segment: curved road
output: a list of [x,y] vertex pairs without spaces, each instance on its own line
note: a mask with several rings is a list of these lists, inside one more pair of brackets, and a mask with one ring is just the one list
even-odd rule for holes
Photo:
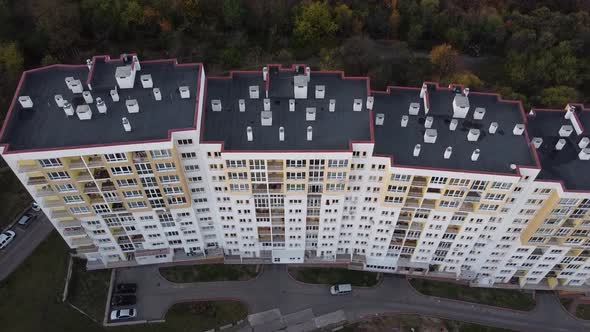
[[197,301],[221,299],[233,299],[241,301],[248,305],[250,313],[256,313],[278,308],[284,314],[294,313],[305,309],[311,309],[317,315],[322,315],[343,309],[349,321],[361,319],[370,315],[389,313],[410,313],[474,323],[523,331],[579,331],[590,330],[590,323],[573,317],[563,309],[557,297],[551,292],[537,292],[536,298],[537,304],[532,311],[526,312],[427,296],[417,293],[403,276],[384,275],[383,281],[374,288],[354,288],[352,296],[330,296],[327,285],[314,285],[301,283],[295,280],[288,274],[284,265],[265,265],[261,274],[256,279],[238,282],[211,282],[178,284],[167,281],[159,274],[157,265],[117,270],[117,282],[138,282],[138,311],[140,319],[153,320],[164,320],[167,310],[176,302]]

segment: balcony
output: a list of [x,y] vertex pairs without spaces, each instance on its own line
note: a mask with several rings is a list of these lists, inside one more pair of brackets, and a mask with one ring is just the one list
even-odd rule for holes
[[71,216],[67,211],[63,210],[59,210],[57,211],[52,211],[50,215],[51,218],[64,218],[71,217]]
[[115,184],[109,181],[103,184],[101,188],[102,191],[115,191],[116,189]]
[[267,164],[268,171],[269,170],[282,170],[283,168],[283,162],[281,161],[269,161]]
[[405,203],[404,206],[405,207],[419,207],[420,204],[419,200],[415,199],[412,199],[408,198]]
[[136,151],[135,153],[134,151],[132,156],[133,162],[138,163],[147,162],[149,161],[146,153],[142,151]]
[[427,185],[427,181],[426,177],[420,176],[414,176],[413,180],[411,184],[413,186],[426,187]]
[[105,169],[95,169],[93,173],[93,177],[98,180],[104,179],[108,179],[110,176],[107,170]]
[[48,184],[48,182],[46,178],[42,176],[38,176],[36,177],[29,177],[27,181],[27,185],[35,185]]
[[83,193],[87,194],[92,193],[99,193],[99,190],[97,186],[93,183],[89,183],[84,186]]
[[461,206],[459,210],[461,211],[468,212],[473,212],[474,210],[474,204],[466,201]]
[[284,177],[281,175],[271,175],[273,174],[269,175],[268,180],[269,183],[279,183],[284,181]]
[[89,245],[87,246],[81,246],[75,249],[78,254],[85,254],[98,252],[98,247],[97,247],[94,245]]
[[63,231],[64,236],[68,236],[66,237],[73,236],[78,236],[85,235],[86,233],[84,229],[80,227],[81,228],[69,229]]
[[399,221],[409,221],[411,220],[411,216],[409,215],[399,215],[398,220]]
[[58,200],[52,199],[54,200],[48,200],[44,201],[43,206],[46,208],[51,208],[60,207],[64,206],[64,202],[62,200]]
[[69,168],[72,169],[84,169],[85,167],[84,163],[83,162],[79,157],[77,160],[71,160],[68,164]]
[[56,194],[56,192],[48,186],[49,187],[44,187],[40,189],[35,191],[34,196],[37,197],[42,197],[55,196]]
[[89,168],[93,168],[100,167],[104,166],[104,162],[101,157],[95,156],[93,157],[89,157],[86,164]]
[[24,173],[40,171],[41,170],[41,166],[39,164],[35,163],[36,164],[26,164],[18,165],[18,172],[20,173]]
[[468,202],[479,202],[481,199],[481,197],[479,193],[478,192],[470,191],[470,193],[469,191],[465,197],[465,201]]
[[80,182],[83,182],[92,181],[93,179],[89,172],[81,172],[76,176],[76,180]]
[[68,220],[66,221],[61,221],[57,223],[57,227],[60,229],[68,228],[73,227],[81,227],[82,225],[81,221],[79,220]]
[[94,245],[93,241],[89,237],[85,236],[87,237],[79,238],[75,238],[71,240],[71,243],[73,247],[82,247],[87,246]]

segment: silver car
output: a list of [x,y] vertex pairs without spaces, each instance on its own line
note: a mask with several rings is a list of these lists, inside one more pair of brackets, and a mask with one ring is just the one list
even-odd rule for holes
[[9,230],[2,234],[0,234],[0,249],[2,249],[6,247],[14,238],[16,235],[17,234],[13,231]]
[[121,309],[118,309],[111,312],[110,318],[112,321],[133,318],[137,316],[137,312],[136,312],[135,308],[125,308]]

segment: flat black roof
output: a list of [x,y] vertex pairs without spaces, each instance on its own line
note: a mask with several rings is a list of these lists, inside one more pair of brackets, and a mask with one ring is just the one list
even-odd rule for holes
[[[271,103],[272,126],[262,126],[261,121],[266,85],[261,73],[233,73],[232,78],[208,78],[203,131],[203,142],[224,142],[224,149],[233,151],[264,150],[281,151],[310,150],[350,150],[350,141],[370,141],[370,113],[365,106],[367,94],[367,80],[363,78],[350,79],[342,77],[341,73],[311,73],[308,89],[308,99],[295,99],[295,112],[289,112],[289,99],[294,99],[294,82],[295,70],[280,70],[276,67],[269,67],[268,95]],[[249,86],[259,86],[260,99],[249,99]],[[306,111],[308,107],[316,107],[316,121],[306,121]],[[325,98],[315,99],[316,85],[325,85]],[[222,112],[213,112],[211,100],[221,100]],[[362,110],[357,112],[353,111],[353,99],[362,99]],[[279,141],[279,127],[285,127],[285,141]],[[245,99],[245,112],[239,112],[238,104],[240,99]],[[253,140],[248,142],[246,132],[248,126],[252,127]],[[307,141],[307,126],[312,126],[313,136],[311,141]],[[330,99],[336,99],[335,112],[329,112]]]
[[[531,139],[538,137],[543,139],[541,146],[536,150],[542,167],[538,177],[540,179],[553,180],[559,180],[563,181],[566,188],[574,190],[586,190],[590,189],[590,161],[580,160],[578,156],[581,150],[578,145],[581,138],[590,136],[590,128],[584,125],[590,126],[590,109],[577,114],[584,127],[585,131],[578,134],[575,129],[569,137],[561,137],[559,134],[560,128],[564,125],[572,125],[571,121],[565,118],[565,110],[535,110],[533,115],[528,115],[528,126]],[[562,150],[556,150],[555,146],[559,139],[564,139],[566,143]]]
[[[516,124],[524,121],[518,104],[500,101],[496,95],[480,94],[472,92],[468,96],[470,108],[466,119],[459,119],[455,132],[449,129],[453,114],[453,100],[456,94],[453,90],[437,88],[433,85],[428,85],[429,111],[426,115],[423,100],[420,96],[420,89],[391,88],[389,93],[374,93],[375,103],[373,110],[376,115],[380,113],[384,114],[384,125],[375,127],[375,154],[393,157],[393,164],[412,166],[505,173],[514,173],[510,164],[535,166],[534,158],[524,135],[513,135],[513,129]],[[431,129],[437,129],[437,138],[434,144],[424,142],[426,116],[432,116],[433,122]],[[480,129],[480,135],[477,141],[468,141],[467,136],[471,128]],[[474,109],[482,106],[486,111],[482,120],[473,120]],[[410,103],[420,103],[419,115],[409,115]],[[489,129],[492,122],[498,122],[498,128],[495,134],[490,134]],[[479,159],[475,162],[470,159],[475,149],[480,149]],[[444,159],[444,153],[448,146],[453,147],[450,159]],[[421,145],[421,151],[418,157],[412,156],[417,143]],[[401,127],[401,120],[404,115],[409,116],[407,127]]]
[[[116,87],[115,73],[116,67],[124,64],[123,60],[108,60],[104,57],[96,57],[94,64],[90,91],[94,100],[90,105],[92,112],[92,120],[79,120],[76,114],[68,117],[62,108],[57,106],[54,96],[59,94],[73,105],[75,111],[77,105],[85,104],[82,94],[75,94],[66,86],[65,77],[72,77],[81,81],[85,91],[89,89],[87,83],[89,72],[88,66],[51,66],[23,73],[21,89],[17,92],[17,96],[30,96],[33,102],[33,108],[25,109],[16,99],[0,142],[9,144],[9,150],[23,150],[95,145],[164,139],[168,138],[168,130],[191,128],[195,127],[197,87],[201,65],[176,65],[175,59],[141,63],[141,70],[136,73],[134,89],[118,89],[120,100],[114,103],[109,92]],[[154,86],[161,90],[162,100],[156,102],[151,88],[144,89],[140,81],[140,75],[151,74]],[[125,104],[126,99],[136,99],[139,106],[139,113],[129,114]],[[96,97],[102,98],[107,106],[107,114],[100,114],[96,107]],[[179,86],[189,86],[190,98],[180,99]],[[127,117],[132,127],[132,132],[125,132],[122,123],[122,117]]]

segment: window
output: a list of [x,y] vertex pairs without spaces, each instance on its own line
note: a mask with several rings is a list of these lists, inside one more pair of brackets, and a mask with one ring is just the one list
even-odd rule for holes
[[155,199],[150,199],[149,202],[152,208],[156,209],[157,208],[161,208],[165,207],[165,203],[163,199],[159,198]]
[[348,165],[348,160],[344,159],[346,160],[328,160],[328,167],[336,168],[341,167],[347,167]]
[[71,184],[67,183],[65,184],[61,184],[55,185],[56,190],[61,193],[68,192],[76,192],[77,190],[75,186]]
[[155,177],[144,177],[140,179],[142,186],[147,188],[149,187],[153,187],[157,186],[157,182]]
[[250,169],[253,170],[264,170],[265,168],[265,164],[264,160],[250,160]]
[[388,191],[394,193],[404,193],[406,191],[407,187],[408,186],[401,186],[389,185],[388,187]]
[[386,196],[384,201],[387,203],[392,203],[399,204],[403,202],[403,197],[400,197]]
[[251,175],[251,181],[254,182],[265,182],[266,180],[266,173],[264,172],[251,172],[250,177]]
[[328,172],[327,174],[327,178],[330,180],[342,180],[346,178],[346,172]]
[[162,149],[164,150],[154,150],[150,151],[150,156],[151,154],[152,159],[157,159],[170,158],[171,156],[171,151],[167,149]]
[[51,172],[47,174],[48,178],[51,180],[60,180],[69,179],[70,177],[68,172],[63,171],[60,171],[56,172]]
[[162,197],[160,190],[161,189],[148,189],[144,190],[145,193],[148,198],[158,198]]
[[133,170],[128,166],[119,166],[115,167],[111,167],[111,171],[113,175],[124,175],[133,174]]
[[186,172],[192,172],[197,171],[199,170],[199,166],[198,165],[194,165],[190,164],[189,165],[185,165],[184,168]]
[[329,191],[343,191],[345,187],[345,186],[343,183],[335,184],[330,183],[326,185],[326,190]]
[[109,213],[110,211],[110,209],[108,205],[106,204],[96,204],[92,206],[96,214],[104,213]]
[[176,175],[170,175],[168,176],[160,176],[160,178],[159,178],[161,183],[172,183],[179,182],[179,177]]
[[177,194],[183,194],[183,190],[182,187],[176,186],[169,186],[163,188],[166,195]]
[[175,169],[175,163],[171,162],[166,162],[164,163],[160,163],[156,164],[156,169],[159,171],[170,171]]
[[492,204],[481,204],[479,208],[480,210],[485,211],[494,211],[498,210],[499,206],[500,205]]
[[301,180],[305,179],[305,172],[287,172],[287,179],[290,180]]
[[138,209],[147,207],[146,203],[144,201],[140,201],[134,202],[136,201],[130,201],[132,202],[127,202],[129,209]]
[[183,159],[187,159],[196,158],[197,156],[195,152],[190,152],[186,153],[181,153],[181,158]]
[[117,184],[121,187],[136,186],[137,184],[136,180],[134,179],[119,179],[121,180],[117,180]]
[[38,161],[41,166],[44,167],[57,167],[62,166],[62,163],[60,159],[56,158],[53,158],[49,159],[42,159]]
[[125,153],[114,153],[112,154],[105,154],[104,156],[107,162],[116,162],[127,161],[127,157],[126,157]]
[[168,204],[172,205],[176,205],[185,204],[186,202],[186,198],[184,197],[169,197],[168,200]]
[[305,167],[306,165],[306,160],[287,160],[286,163],[286,167],[295,167],[293,168],[301,167]]
[[479,180],[474,180],[471,186],[471,189],[477,191],[484,191],[486,188],[488,183],[487,181]]
[[454,208],[459,206],[459,201],[453,201],[441,200],[439,204],[439,207],[446,208]]
[[246,161],[244,160],[227,160],[226,162],[226,166],[229,168],[237,168],[246,167]]
[[465,192],[462,190],[446,190],[444,194],[445,197],[463,197],[463,196]]
[[512,186],[512,184],[511,183],[503,182],[496,182],[496,181],[492,183],[491,188],[494,189],[505,190],[509,190]]
[[445,184],[447,182],[447,178],[443,177],[431,177],[430,179],[430,183],[433,184]]
[[248,191],[249,189],[249,185],[247,184],[230,184],[230,191],[236,192],[237,191]]
[[142,163],[138,164],[135,164],[135,166],[136,170],[139,175],[151,174],[152,173],[152,169],[151,164],[147,163]]
[[88,213],[90,212],[88,207],[84,206],[79,206],[81,207],[71,207],[70,210],[72,214],[83,214]]
[[177,139],[177,144],[181,146],[185,145],[189,145],[193,144],[193,140],[191,139],[179,139],[178,141]]
[[247,172],[229,172],[228,175],[229,179],[232,180],[243,180],[247,179]]
[[305,185],[303,184],[287,184],[287,191],[301,191],[305,190]]
[[77,203],[84,202],[83,198],[81,196],[77,195],[73,195],[71,196],[64,196],[63,199],[66,204]]
[[503,199],[507,196],[504,194],[499,194],[487,193],[485,197],[486,200],[500,201],[505,200]]
[[411,177],[410,175],[402,174],[392,174],[391,177],[391,181],[408,182],[410,181]]

